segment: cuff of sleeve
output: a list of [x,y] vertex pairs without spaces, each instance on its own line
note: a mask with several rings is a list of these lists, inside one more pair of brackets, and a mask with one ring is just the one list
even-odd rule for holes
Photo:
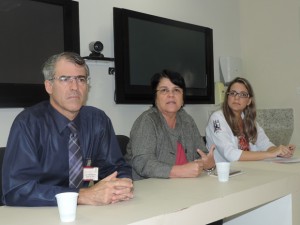
[[210,173],[215,170],[216,167],[215,166],[214,167],[207,169],[203,169],[207,172]]

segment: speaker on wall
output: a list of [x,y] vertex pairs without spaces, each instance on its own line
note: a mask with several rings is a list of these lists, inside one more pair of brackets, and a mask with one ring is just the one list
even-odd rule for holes
[[242,63],[241,59],[237,57],[227,56],[221,56],[220,59],[220,65],[221,77],[221,81],[226,85],[237,76],[242,76]]

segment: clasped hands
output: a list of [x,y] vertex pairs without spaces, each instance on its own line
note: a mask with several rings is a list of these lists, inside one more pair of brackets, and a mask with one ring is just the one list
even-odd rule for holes
[[119,202],[128,200],[133,198],[133,183],[131,179],[127,178],[117,178],[117,172],[115,172],[105,178],[94,185],[90,187],[80,189],[79,194],[78,200],[78,204],[91,205],[105,205]]
[[283,146],[285,145],[280,145],[276,147],[275,146],[268,149],[269,152],[275,155],[274,156],[274,157],[278,157],[289,158],[293,156],[295,149],[296,148],[295,145],[289,144],[291,145]]

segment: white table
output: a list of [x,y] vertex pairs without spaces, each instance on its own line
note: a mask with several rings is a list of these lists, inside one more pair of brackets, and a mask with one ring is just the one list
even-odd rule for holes
[[[77,217],[76,221],[68,224],[85,225],[117,225],[130,224],[134,225],[173,224],[205,224],[219,219],[237,215],[242,216],[255,208],[259,210],[261,206],[275,203],[274,213],[277,214],[276,201],[284,200],[286,207],[293,208],[292,221],[292,225],[300,225],[300,163],[287,165],[267,162],[235,162],[232,166],[245,172],[240,175],[231,177],[229,182],[225,183],[218,182],[217,178],[204,174],[198,178],[189,179],[185,178],[179,179],[148,179],[135,182],[135,198],[129,201],[106,206],[78,206],[77,211]],[[0,225],[32,225],[39,224],[48,225],[62,224],[59,219],[58,211],[57,207],[5,207],[0,207]],[[256,224],[255,219],[261,221],[262,218],[252,218],[254,220],[252,224]],[[274,216],[269,213],[264,215],[266,218]]]

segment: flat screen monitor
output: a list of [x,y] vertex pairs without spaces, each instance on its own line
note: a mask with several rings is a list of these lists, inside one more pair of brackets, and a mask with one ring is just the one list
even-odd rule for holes
[[114,40],[115,62],[115,101],[119,104],[147,104],[152,102],[152,95],[150,85],[150,78],[156,73],[166,69],[178,72],[184,77],[186,85],[186,104],[214,104],[214,82],[213,59],[213,32],[211,28],[201,26],[173,20],[130,10],[118,8],[114,8]]
[[0,4],[0,19],[1,23],[0,30],[0,66],[1,70],[0,75],[0,107],[4,108],[15,107],[28,107],[41,101],[49,98],[44,87],[44,81],[42,73],[42,65],[51,55],[66,51],[71,51],[80,53],[79,28],[79,16],[78,3],[70,0],[3,0]]

